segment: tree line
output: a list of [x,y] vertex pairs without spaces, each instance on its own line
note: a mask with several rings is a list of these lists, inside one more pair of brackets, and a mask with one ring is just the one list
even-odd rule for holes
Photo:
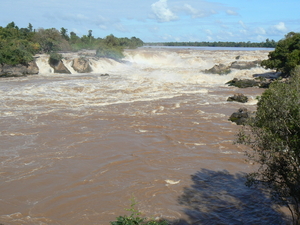
[[28,27],[24,28],[19,28],[13,21],[5,27],[0,27],[0,64],[16,65],[17,64],[26,64],[33,60],[33,56],[38,53],[52,54],[61,51],[78,51],[84,49],[88,49],[97,50],[97,57],[108,57],[118,59],[124,57],[123,50],[127,48],[136,48],[144,45],[141,39],[135,37],[129,38],[118,38],[111,34],[104,38],[94,37],[90,29],[87,34],[80,37],[74,32],[68,33],[67,29],[62,27],[60,30],[53,28],[45,29],[43,28],[33,29],[33,25],[29,23]]
[[181,46],[208,47],[251,47],[270,48],[275,48],[277,43],[276,41],[268,39],[267,38],[265,42],[253,42],[247,41],[249,42],[219,42],[221,41],[215,42],[205,42],[207,41],[199,42],[166,42],[156,43],[150,42],[152,43],[145,43],[149,46]]

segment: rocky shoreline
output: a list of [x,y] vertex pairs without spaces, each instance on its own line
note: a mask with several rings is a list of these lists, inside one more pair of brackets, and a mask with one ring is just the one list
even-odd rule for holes
[[[74,70],[78,73],[88,73],[92,72],[91,64],[90,59],[96,59],[94,51],[82,51],[77,53],[63,53],[63,60],[59,60],[51,59],[50,61],[50,56],[47,56],[47,62],[52,69],[54,73],[71,74],[71,71],[67,67],[63,61],[71,61],[71,65]],[[40,70],[37,64],[37,60],[41,57],[45,57],[45,55],[36,55],[34,60],[26,65],[21,64],[15,65],[5,65],[7,64],[1,65],[0,63],[0,77],[4,78],[7,77],[20,77],[30,75],[35,75],[40,73]]]

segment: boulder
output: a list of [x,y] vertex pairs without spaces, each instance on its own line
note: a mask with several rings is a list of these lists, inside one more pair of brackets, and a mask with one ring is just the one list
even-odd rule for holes
[[49,62],[50,66],[54,69],[54,73],[58,73],[71,74],[71,73],[67,68],[62,61],[63,60],[56,60],[53,59],[49,60]]
[[228,97],[227,101],[235,101],[239,102],[244,103],[248,101],[248,97],[240,93],[236,93],[238,94],[234,94],[234,96]]
[[27,70],[27,74],[37,74],[39,73],[39,69],[35,61],[31,61],[33,62],[29,62],[28,65]]
[[73,61],[72,68],[73,66],[74,70],[78,72],[79,73],[87,73],[92,72],[92,69],[89,63],[89,60],[81,57],[82,58],[75,58]]
[[230,73],[230,67],[227,66],[223,64],[219,64],[217,65],[216,65],[210,69],[203,71],[206,73],[218,74],[222,75]]
[[250,118],[254,118],[255,114],[255,113],[248,111],[247,108],[241,108],[236,112],[235,112],[230,116],[229,120],[236,123],[238,125],[244,125]]
[[13,65],[10,65],[4,64],[2,67],[0,76],[1,75],[3,77],[15,77],[26,76],[26,72],[27,70],[26,66],[20,64],[12,66]]
[[254,68],[260,66],[261,61],[257,60],[255,61],[236,61],[231,64],[230,68],[233,69],[240,69],[238,70],[249,69]]
[[240,80],[236,78],[234,78],[234,79],[226,83],[227,84],[230,86],[233,86],[241,88],[245,88],[250,87],[259,86],[260,82],[259,81],[251,80],[253,79],[248,79]]
[[33,62],[28,63],[28,65],[19,64],[17,65],[9,65],[5,64],[0,66],[0,77],[19,77],[29,75],[37,74],[39,73],[39,69],[34,60]]

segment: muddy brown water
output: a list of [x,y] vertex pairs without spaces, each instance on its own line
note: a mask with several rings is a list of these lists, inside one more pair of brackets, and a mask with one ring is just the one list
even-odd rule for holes
[[[189,223],[206,224],[225,224],[277,224],[281,223],[280,216],[269,206],[269,202],[259,192],[251,191],[244,186],[242,173],[253,171],[254,166],[246,162],[244,154],[245,147],[232,144],[239,126],[228,121],[228,117],[240,107],[245,106],[250,109],[255,110],[255,97],[262,93],[262,89],[255,88],[237,89],[223,84],[234,77],[250,77],[255,73],[265,73],[263,68],[241,71],[232,71],[230,75],[222,76],[202,73],[200,69],[206,69],[217,63],[234,61],[237,56],[245,60],[254,60],[267,57],[267,51],[214,51],[155,49],[140,49],[127,52],[126,62],[119,63],[109,60],[93,63],[95,73],[66,75],[62,74],[50,74],[47,68],[38,75],[21,78],[0,79],[1,110],[0,133],[0,224],[107,224],[119,215],[130,214],[124,209],[130,207],[130,200],[133,196],[138,203],[136,207],[144,216],[174,220],[182,219]],[[245,104],[225,101],[236,92],[245,94],[250,97],[250,102]],[[108,72],[111,76],[101,77],[99,72]]]

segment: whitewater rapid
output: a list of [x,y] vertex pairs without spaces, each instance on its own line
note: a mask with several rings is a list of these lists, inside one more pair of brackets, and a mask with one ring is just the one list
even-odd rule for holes
[[[210,74],[203,71],[221,63],[227,65],[237,60],[250,61],[267,59],[268,51],[233,51],[227,50],[217,51],[193,49],[167,48],[142,48],[134,50],[127,50],[121,63],[110,59],[88,58],[93,71],[89,73],[78,73],[71,69],[71,59],[79,56],[69,53],[65,55],[64,62],[72,74],[56,74],[48,64],[46,55],[37,58],[40,74],[32,76],[0,79],[0,193],[0,224],[107,224],[118,216],[128,213],[124,209],[130,207],[130,199],[134,196],[138,203],[137,207],[145,216],[163,218],[174,220],[182,219],[191,223],[200,220],[226,224],[239,224],[243,218],[253,223],[270,224],[275,221],[280,221],[280,215],[271,207],[268,199],[258,191],[249,191],[244,185],[241,173],[253,171],[253,165],[246,162],[243,152],[246,147],[233,145],[235,134],[239,128],[228,120],[229,115],[242,106],[255,110],[256,97],[264,91],[257,88],[240,89],[228,86],[224,83],[234,78],[252,78],[254,74],[263,74],[270,71],[260,67],[243,70],[233,70],[227,75]],[[226,101],[228,97],[238,92],[247,95],[251,101],[245,104]]]

